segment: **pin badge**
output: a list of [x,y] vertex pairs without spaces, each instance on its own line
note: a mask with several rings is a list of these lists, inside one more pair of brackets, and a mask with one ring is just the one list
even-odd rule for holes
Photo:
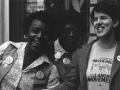
[[118,57],[117,55],[117,60],[120,61],[120,54]]
[[3,67],[7,67],[9,63],[10,65],[13,61],[13,57],[9,56],[7,57],[6,58],[2,63]]
[[13,57],[9,56],[7,57],[6,58],[5,63],[7,64],[11,64],[13,61]]
[[60,59],[62,55],[60,52],[57,52],[54,56],[56,59]]
[[64,58],[63,61],[64,64],[70,64],[70,59],[66,58]]
[[41,79],[45,78],[44,77],[44,73],[42,71],[38,71],[36,74],[36,78]]

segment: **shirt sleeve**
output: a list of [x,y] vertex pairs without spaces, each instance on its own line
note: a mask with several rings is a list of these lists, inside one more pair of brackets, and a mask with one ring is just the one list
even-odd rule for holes
[[47,87],[49,89],[53,88],[59,85],[60,83],[59,79],[59,75],[57,69],[55,65],[53,65],[51,73],[48,80]]

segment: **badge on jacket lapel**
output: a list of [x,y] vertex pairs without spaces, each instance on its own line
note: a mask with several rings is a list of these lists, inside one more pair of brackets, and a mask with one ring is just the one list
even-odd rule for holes
[[62,55],[60,52],[56,52],[58,53],[55,53],[54,58],[55,56],[55,61],[57,61],[57,59],[60,59]]
[[67,65],[68,64],[70,64],[70,59],[68,58],[64,58],[63,61],[63,63]]
[[6,58],[2,63],[3,67],[6,67],[13,62],[13,57],[9,56],[7,57]]
[[120,54],[118,57],[117,55],[117,60],[120,61]]
[[41,79],[45,78],[44,77],[44,73],[42,71],[38,71],[36,74],[36,78]]

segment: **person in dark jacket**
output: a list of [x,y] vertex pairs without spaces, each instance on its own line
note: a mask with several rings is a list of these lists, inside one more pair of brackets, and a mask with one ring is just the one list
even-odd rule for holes
[[49,59],[53,61],[53,62],[57,67],[60,78],[60,82],[64,82],[63,81],[65,78],[67,74],[67,69],[70,63],[71,63],[73,51],[74,52],[78,49],[76,48],[81,48],[82,45],[86,43],[87,35],[87,31],[86,26],[84,22],[84,18],[81,15],[81,14],[75,11],[66,11],[62,13],[57,19],[58,23],[56,32],[57,32],[56,35],[57,35],[57,39],[56,41],[51,43],[50,46],[51,46],[50,51],[51,57],[53,57],[53,59]]
[[106,1],[104,0],[96,4],[91,13],[92,25],[93,23],[94,29],[98,38],[97,40],[93,41],[90,43],[83,46],[82,49],[78,49],[73,55],[72,62],[69,67],[69,72],[64,81],[64,82],[57,87],[51,90],[77,90],[78,85],[79,86],[78,90],[119,90],[120,88],[120,29],[120,5],[115,1]]

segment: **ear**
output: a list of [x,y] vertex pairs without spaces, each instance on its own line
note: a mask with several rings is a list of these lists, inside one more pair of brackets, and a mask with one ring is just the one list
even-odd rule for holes
[[117,20],[115,20],[114,27],[117,27],[119,23],[119,21]]
[[91,19],[90,18],[90,22],[93,26],[94,21]]

